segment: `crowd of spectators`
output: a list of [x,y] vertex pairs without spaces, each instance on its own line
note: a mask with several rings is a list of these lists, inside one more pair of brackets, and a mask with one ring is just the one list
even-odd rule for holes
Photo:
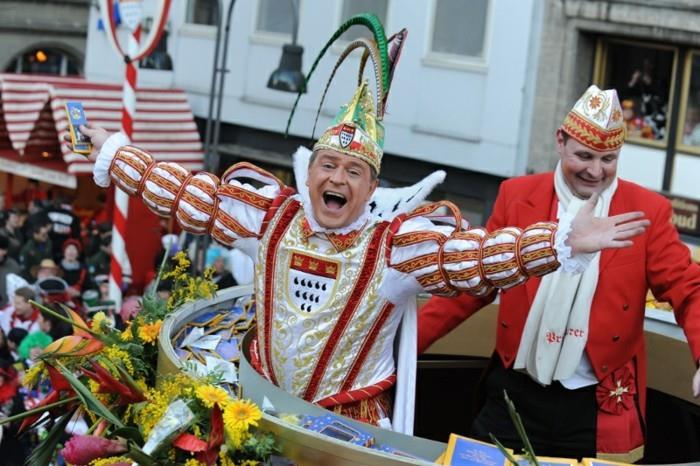
[[[65,317],[65,306],[76,311],[89,322],[96,312],[103,312],[116,328],[122,328],[140,309],[139,299],[143,291],[132,287],[125,290],[121,308],[117,310],[109,297],[109,275],[112,239],[111,224],[80,218],[66,199],[58,197],[50,200],[28,202],[25,208],[0,209],[0,419],[29,410],[42,400],[50,390],[50,385],[30,392],[21,385],[22,374],[35,363],[42,350],[53,341],[73,333],[70,324],[41,309],[45,307]],[[244,256],[216,245],[210,245],[204,255],[204,265],[214,268],[214,280],[220,289],[252,282],[252,263]],[[0,427],[0,457],[20,465],[41,434],[16,435],[20,422]],[[156,282],[157,271],[165,255],[170,257],[180,250],[185,250],[191,258],[195,258],[196,244],[189,237],[166,234],[162,240],[163,247],[154,260],[153,269],[146,281]],[[161,280],[155,292],[166,299],[172,285],[166,280]],[[70,428],[80,431],[82,421],[76,420]]]

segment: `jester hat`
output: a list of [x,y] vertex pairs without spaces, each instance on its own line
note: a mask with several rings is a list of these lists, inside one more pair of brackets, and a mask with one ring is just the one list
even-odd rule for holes
[[601,152],[617,150],[624,144],[626,132],[622,111],[616,90],[602,90],[592,84],[579,99],[564,119],[561,129],[577,141],[589,148]]
[[[387,39],[382,24],[376,16],[370,13],[362,13],[352,17],[341,25],[322,49],[313,64],[307,76],[304,86],[298,95],[288,121],[287,133],[299,100],[315,69],[329,47],[349,28],[356,25],[367,27],[372,34],[372,38],[361,37],[350,42],[339,56],[324,90],[316,115],[317,120],[328,90],[337,70],[351,52],[358,48],[363,50],[358,77],[358,86],[350,102],[342,107],[327,130],[323,133],[314,146],[314,150],[325,148],[358,158],[366,162],[379,174],[384,142],[384,129],[382,123],[391,82],[407,33],[405,29]],[[364,69],[368,59],[372,60],[376,84],[376,107],[370,93],[368,83],[363,80]]]

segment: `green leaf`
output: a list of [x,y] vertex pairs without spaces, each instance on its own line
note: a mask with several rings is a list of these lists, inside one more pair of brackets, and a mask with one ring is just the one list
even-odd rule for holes
[[143,446],[144,440],[138,428],[131,426],[128,426],[117,429],[112,432],[112,436],[124,438],[130,440],[136,444]]
[[504,396],[510,417],[523,444],[526,455],[528,457],[530,462],[536,466],[540,466],[537,457],[526,433],[521,419],[515,408],[514,404],[507,394],[506,390],[504,390]]
[[71,385],[87,409],[108,421],[118,428],[124,427],[124,424],[103,404],[91,392],[75,375],[61,364],[57,363],[61,372]]
[[508,450],[507,448],[502,445],[492,433],[488,433],[492,441],[506,458],[514,465],[519,465],[518,460],[516,460]]
[[1,419],[0,422],[0,426],[11,423],[42,412],[67,404],[78,399],[78,397],[70,397],[56,402],[26,411],[16,415]]
[[56,422],[43,440],[31,453],[27,458],[25,464],[27,466],[45,466],[49,464],[53,458],[57,446],[67,425],[76,410],[74,409],[67,412]]

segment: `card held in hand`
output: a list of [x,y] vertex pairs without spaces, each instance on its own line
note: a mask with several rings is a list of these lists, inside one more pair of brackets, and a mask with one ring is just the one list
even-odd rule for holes
[[89,155],[92,150],[92,145],[90,139],[83,134],[79,129],[79,125],[87,125],[87,121],[83,107],[82,102],[66,102],[66,110],[68,118],[70,136],[71,138],[71,143],[74,152],[85,155]]

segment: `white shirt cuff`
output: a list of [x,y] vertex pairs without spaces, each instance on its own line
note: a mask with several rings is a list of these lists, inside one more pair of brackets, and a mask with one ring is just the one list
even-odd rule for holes
[[110,185],[110,180],[109,169],[112,161],[119,149],[124,146],[130,144],[128,137],[123,132],[118,132],[111,135],[104,143],[96,159],[93,170],[93,179],[98,186],[105,188]]
[[561,270],[566,273],[571,274],[578,274],[584,272],[595,256],[596,253],[589,253],[572,255],[572,251],[570,246],[565,244],[572,227],[573,215],[567,213],[563,213],[558,220],[558,226],[554,242],[554,248],[557,253],[557,259],[561,265]]

